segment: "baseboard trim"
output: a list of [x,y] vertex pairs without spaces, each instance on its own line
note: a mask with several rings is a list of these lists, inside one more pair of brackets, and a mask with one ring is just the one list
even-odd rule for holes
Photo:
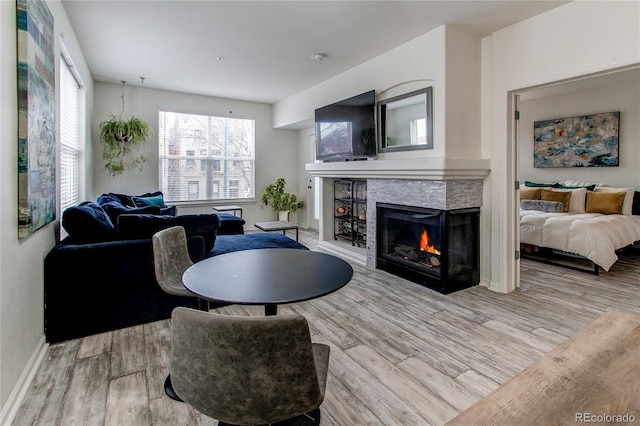
[[345,258],[361,265],[366,266],[366,256],[362,255],[341,247],[340,246],[323,241],[318,242],[318,250],[328,252],[337,256]]
[[43,334],[16,384],[0,414],[0,425],[8,425],[12,423],[36,373],[46,354],[49,346],[46,342]]

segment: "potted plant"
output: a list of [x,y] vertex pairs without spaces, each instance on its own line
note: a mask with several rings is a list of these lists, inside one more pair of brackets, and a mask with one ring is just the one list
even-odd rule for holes
[[113,175],[124,173],[126,167],[142,169],[142,166],[146,159],[145,155],[137,155],[132,158],[127,158],[129,153],[143,146],[149,139],[151,135],[151,128],[147,123],[135,116],[128,120],[111,115],[110,119],[101,123],[99,135],[102,143],[102,156],[105,163],[105,168]]
[[278,213],[278,219],[281,221],[288,221],[288,216],[289,212],[295,212],[299,209],[304,208],[305,204],[302,200],[298,201],[296,195],[284,191],[286,183],[285,178],[278,178],[276,182],[268,185],[261,197],[262,202],[265,206],[270,205],[274,212]]

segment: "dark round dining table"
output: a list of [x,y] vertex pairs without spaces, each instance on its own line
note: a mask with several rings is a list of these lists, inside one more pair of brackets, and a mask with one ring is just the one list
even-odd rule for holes
[[265,315],[276,315],[278,305],[309,300],[329,294],[341,288],[349,282],[353,275],[353,268],[346,261],[329,254],[301,249],[269,248],[238,251],[212,257],[201,261],[188,268],[183,275],[183,283],[187,289],[207,300],[232,304],[265,305]]

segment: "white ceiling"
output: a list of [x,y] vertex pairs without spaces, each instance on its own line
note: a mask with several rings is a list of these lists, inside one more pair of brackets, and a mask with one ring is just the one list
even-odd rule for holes
[[[444,24],[462,25],[483,36],[496,30],[557,7],[567,1],[302,1],[211,1],[159,0],[131,1],[61,0],[95,81],[119,83],[123,79],[130,85],[140,86],[144,76],[144,87],[268,103],[273,103],[330,78]],[[309,58],[312,53],[325,53],[327,58],[319,62]]]

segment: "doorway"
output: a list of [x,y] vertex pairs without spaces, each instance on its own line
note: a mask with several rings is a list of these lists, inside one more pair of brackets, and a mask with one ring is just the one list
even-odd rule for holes
[[[515,153],[514,180],[522,182],[529,180],[540,182],[562,182],[566,180],[588,183],[603,183],[614,187],[631,186],[640,187],[640,173],[637,167],[640,162],[640,146],[635,142],[640,132],[640,126],[635,119],[640,109],[639,103],[640,85],[640,64],[628,67],[517,90],[509,93],[514,112],[512,119],[512,146]],[[620,167],[604,167],[540,169],[533,167],[533,122],[542,120],[605,112],[620,111]],[[517,220],[513,240],[519,249],[519,208],[517,197],[513,213]],[[520,261],[516,259],[516,287],[520,285]],[[515,111],[520,111],[518,120]]]

